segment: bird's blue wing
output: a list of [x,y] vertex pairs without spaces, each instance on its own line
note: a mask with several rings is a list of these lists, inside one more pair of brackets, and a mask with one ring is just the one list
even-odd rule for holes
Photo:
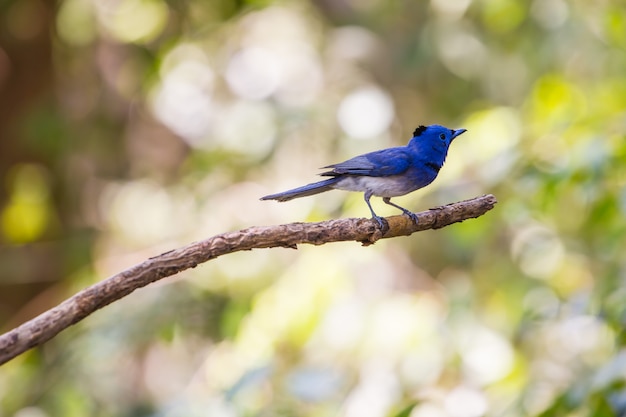
[[324,176],[335,176],[344,174],[351,175],[358,175],[380,177],[402,174],[408,169],[412,159],[407,147],[396,147],[373,152],[355,157],[343,162],[323,167],[332,169],[319,175]]

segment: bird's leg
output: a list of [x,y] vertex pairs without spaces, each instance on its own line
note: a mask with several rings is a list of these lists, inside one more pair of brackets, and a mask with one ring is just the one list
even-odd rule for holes
[[387,223],[386,225],[386,220],[376,214],[373,209],[370,203],[370,198],[372,197],[372,193],[370,192],[365,192],[364,197],[366,203],[371,211],[372,217],[379,225],[382,231],[389,227]]
[[418,216],[414,213],[398,205],[393,203],[390,201],[390,197],[383,197],[383,202],[399,209],[406,215],[416,224],[418,224]]

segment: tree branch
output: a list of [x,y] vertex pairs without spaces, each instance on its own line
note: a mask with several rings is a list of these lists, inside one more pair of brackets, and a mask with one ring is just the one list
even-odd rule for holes
[[284,247],[296,249],[298,244],[322,245],[326,243],[342,241],[357,241],[365,245],[374,244],[378,239],[410,235],[415,232],[430,229],[436,229],[482,215],[493,208],[497,201],[493,195],[485,195],[471,199],[417,213],[420,221],[415,225],[407,216],[401,215],[387,218],[388,228],[382,232],[374,220],[353,218],[333,220],[316,223],[296,223],[274,226],[256,227],[225,233],[158,255],[93,285],[83,290],[56,306],[14,329],[0,336],[0,365],[5,363],[28,350],[46,342],[68,327],[78,322],[99,309],[149,284],[228,253],[259,248]]

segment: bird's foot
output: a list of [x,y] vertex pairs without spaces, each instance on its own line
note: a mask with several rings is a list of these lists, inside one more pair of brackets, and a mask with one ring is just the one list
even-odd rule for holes
[[408,210],[404,209],[403,212],[403,214],[407,216],[411,219],[413,223],[418,224],[418,215]]
[[375,215],[374,215],[372,219],[376,221],[378,224],[382,232],[385,233],[388,229],[389,231],[389,225],[386,219],[382,217]]

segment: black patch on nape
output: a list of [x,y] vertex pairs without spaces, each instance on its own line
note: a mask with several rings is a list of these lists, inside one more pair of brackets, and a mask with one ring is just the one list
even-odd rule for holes
[[421,135],[427,128],[426,126],[420,125],[415,130],[413,134],[413,137],[416,137]]

